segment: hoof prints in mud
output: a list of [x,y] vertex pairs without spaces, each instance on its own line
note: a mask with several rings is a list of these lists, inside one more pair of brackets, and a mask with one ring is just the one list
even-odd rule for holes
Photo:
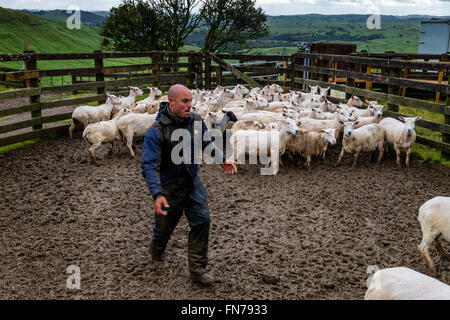
[[[416,247],[421,241],[421,232],[417,217],[419,205],[437,195],[450,195],[449,173],[414,161],[410,170],[398,170],[393,159],[385,159],[379,168],[363,154],[354,170],[349,167],[352,159],[346,157],[339,168],[333,168],[340,150],[332,149],[326,161],[315,161],[311,170],[307,171],[286,163],[275,177],[259,176],[259,167],[246,165],[246,174],[225,175],[220,166],[203,166],[200,175],[210,194],[209,203],[212,218],[209,248],[209,268],[220,281],[211,288],[202,288],[191,284],[187,266],[187,237],[189,229],[185,217],[181,220],[168,245],[165,268],[154,270],[150,263],[149,247],[153,221],[153,202],[141,174],[139,147],[136,159],[130,159],[127,152],[118,148],[109,156],[107,147],[101,147],[99,166],[91,165],[86,148],[78,138],[71,141],[66,138],[46,140],[0,157],[0,164],[3,173],[0,185],[0,290],[2,299],[308,299],[362,299],[366,290],[367,266],[376,264],[379,268],[405,266],[430,275]],[[81,271],[81,290],[66,290],[67,270],[68,265],[78,265]],[[438,269],[438,279],[450,284],[450,263],[439,258],[432,249],[432,256]]]

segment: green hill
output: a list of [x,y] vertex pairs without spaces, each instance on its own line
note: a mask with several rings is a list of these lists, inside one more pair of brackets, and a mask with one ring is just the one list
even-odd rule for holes
[[99,49],[101,38],[99,34],[99,27],[91,27],[83,26],[79,29],[68,30],[65,22],[58,22],[42,18],[38,16],[0,7],[0,53],[19,53],[23,52],[25,43],[28,39],[32,39],[29,48],[40,53],[48,53],[89,52]]

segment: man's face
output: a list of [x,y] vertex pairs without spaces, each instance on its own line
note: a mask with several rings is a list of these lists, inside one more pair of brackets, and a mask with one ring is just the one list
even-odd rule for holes
[[185,119],[189,118],[192,105],[191,106],[192,96],[190,90],[182,88],[181,88],[175,98],[169,98],[170,109],[173,114],[177,117],[181,119]]

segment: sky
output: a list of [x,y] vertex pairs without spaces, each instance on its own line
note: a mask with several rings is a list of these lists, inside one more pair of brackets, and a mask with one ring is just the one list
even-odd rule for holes
[[[259,6],[269,15],[285,15],[317,13],[322,14],[372,14],[395,15],[406,15],[413,14],[443,16],[450,16],[450,0],[340,0],[256,0],[257,6]],[[123,0],[98,0],[94,1],[90,0],[0,0],[0,7],[16,9],[40,9],[44,10],[57,9],[66,9],[74,5],[85,11],[101,10],[109,11],[112,6],[117,7]]]

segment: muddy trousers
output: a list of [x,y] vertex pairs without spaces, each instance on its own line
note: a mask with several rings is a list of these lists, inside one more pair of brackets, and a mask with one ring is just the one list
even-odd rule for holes
[[209,231],[210,225],[210,218],[208,206],[206,200],[202,205],[190,199],[168,199],[170,207],[167,211],[169,213],[165,216],[155,214],[155,223],[153,229],[153,237],[151,242],[150,249],[153,258],[162,259],[165,249],[169,240],[184,211],[190,227],[188,242],[188,264],[191,275],[196,276],[200,275],[206,272]]

